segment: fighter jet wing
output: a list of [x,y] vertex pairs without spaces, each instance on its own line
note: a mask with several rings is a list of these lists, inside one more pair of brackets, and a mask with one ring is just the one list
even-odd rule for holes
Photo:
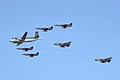
[[28,32],[25,32],[21,39],[20,40],[17,44],[16,46],[18,46],[23,43],[23,42],[26,38]]

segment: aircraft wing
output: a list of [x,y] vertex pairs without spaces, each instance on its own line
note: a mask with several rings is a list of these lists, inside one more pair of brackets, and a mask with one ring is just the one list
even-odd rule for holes
[[16,46],[18,46],[23,43],[23,42],[26,38],[28,32],[25,32],[21,39],[20,40],[17,44]]
[[18,46],[24,42],[18,42],[16,46]]
[[24,40],[25,40],[28,32],[25,32],[21,39]]

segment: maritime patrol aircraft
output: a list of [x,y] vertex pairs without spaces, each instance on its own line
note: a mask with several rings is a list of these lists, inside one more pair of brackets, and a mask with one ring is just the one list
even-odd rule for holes
[[36,30],[35,35],[34,37],[26,37],[28,32],[25,32],[23,36],[20,38],[21,37],[16,38],[18,37],[13,38],[12,37],[9,41],[13,43],[14,43],[18,44],[15,46],[18,46],[23,43],[26,42],[31,42],[39,40],[39,35],[37,31]]

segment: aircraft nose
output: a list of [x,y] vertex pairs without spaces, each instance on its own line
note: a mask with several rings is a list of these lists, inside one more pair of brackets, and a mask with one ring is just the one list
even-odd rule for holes
[[53,44],[56,45],[56,43]]
[[10,38],[9,42],[13,42],[15,40],[11,39]]
[[9,42],[12,42],[10,38]]

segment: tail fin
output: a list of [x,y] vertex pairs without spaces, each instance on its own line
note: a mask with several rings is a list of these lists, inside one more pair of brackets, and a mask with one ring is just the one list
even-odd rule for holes
[[36,30],[35,34],[35,38],[39,38],[39,34]]
[[53,26],[50,27],[52,31],[53,27]]
[[32,51],[33,47],[33,45],[31,48]]
[[72,26],[72,23],[70,23],[70,26]]
[[70,43],[72,43],[72,41],[67,42]]
[[112,59],[112,57],[108,57],[111,59]]
[[111,61],[112,57],[107,58]]
[[39,53],[39,52],[37,52],[36,54],[38,57]]

